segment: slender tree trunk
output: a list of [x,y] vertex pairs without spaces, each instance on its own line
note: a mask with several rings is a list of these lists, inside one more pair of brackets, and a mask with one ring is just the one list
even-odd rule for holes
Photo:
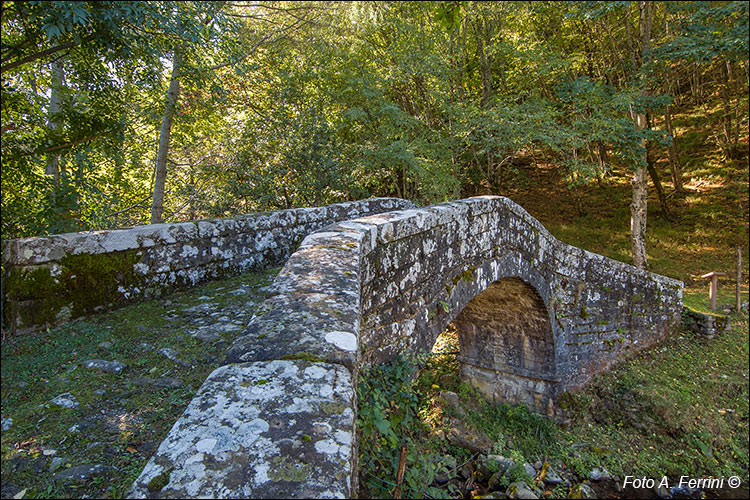
[[647,184],[646,169],[640,167],[636,169],[632,182],[633,186],[633,194],[631,208],[631,237],[633,260],[635,266],[642,269],[647,266],[647,260],[645,244],[645,238],[647,214]]
[[176,48],[173,59],[173,66],[165,104],[165,109],[161,125],[158,150],[155,166],[155,176],[151,217],[151,224],[161,223],[162,219],[165,185],[167,171],[167,161],[172,123],[180,91],[179,77],[179,73],[182,61],[182,53],[180,48]]
[[[648,266],[645,242],[647,218],[647,205],[648,189],[646,168],[637,167],[633,178],[633,194],[631,208],[631,238],[634,266],[644,269]],[[650,4],[646,1],[639,1],[640,17],[641,60],[649,50],[651,33]],[[639,113],[636,118],[636,126],[643,131],[647,126],[646,117],[644,113]],[[646,142],[644,138],[642,145],[646,150]],[[648,157],[646,153],[645,163],[648,164]]]
[[733,69],[733,65],[731,61],[727,61],[728,79],[733,82],[734,99],[735,103],[734,108],[734,122],[735,126],[734,133],[732,140],[732,144],[736,153],[740,132],[740,118],[739,114],[740,108],[740,87],[739,82]]
[[[51,70],[52,83],[50,93],[50,100],[48,112],[48,130],[50,136],[54,135],[56,131],[60,128],[61,94],[64,84],[64,73],[62,59],[58,59],[52,63]],[[55,185],[59,187],[60,179],[60,155],[55,152],[49,152],[46,159],[45,174],[52,177]],[[48,140],[48,146],[52,145],[51,136]]]
[[[666,219],[671,219],[671,217],[666,197],[655,163],[652,150],[653,148],[652,143],[648,142],[646,144],[647,148],[646,152],[647,166],[648,173],[657,192],[657,195],[662,213]],[[648,129],[652,129],[651,115],[647,113],[646,116],[646,121]]]
[[671,139],[671,143],[668,149],[668,153],[672,179],[675,191],[678,193],[684,192],[681,170],[679,162],[679,156],[676,144],[676,140],[672,126],[671,119],[671,106],[667,106],[665,113],[665,123],[667,131]]
[[671,217],[666,198],[660,179],[653,160],[653,156],[649,151],[647,154],[647,170],[656,190],[661,210],[665,218],[670,219]]

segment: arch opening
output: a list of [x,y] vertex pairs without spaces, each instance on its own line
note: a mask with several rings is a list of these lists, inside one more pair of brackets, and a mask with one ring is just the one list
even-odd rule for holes
[[556,377],[554,339],[547,308],[542,298],[532,286],[518,278],[504,278],[493,283],[469,302],[454,321],[460,346],[460,378],[478,388],[482,394],[490,400],[514,404],[525,403],[535,412],[550,413],[554,410],[554,399],[559,381]]

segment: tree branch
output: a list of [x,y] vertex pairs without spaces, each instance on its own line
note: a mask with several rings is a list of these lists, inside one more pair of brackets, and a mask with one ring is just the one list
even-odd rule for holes
[[72,42],[67,42],[27,56],[18,60],[8,63],[4,62],[0,71],[0,75],[12,69],[63,50],[71,48],[93,39],[93,36],[89,36],[80,43]]

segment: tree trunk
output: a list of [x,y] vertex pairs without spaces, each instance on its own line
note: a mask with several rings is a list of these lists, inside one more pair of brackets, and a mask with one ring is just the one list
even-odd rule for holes
[[634,266],[645,270],[647,264],[647,260],[645,244],[645,238],[647,214],[647,187],[646,168],[638,167],[635,172],[632,183],[633,185],[633,195],[631,207],[631,240]]
[[[642,167],[637,167],[633,179],[633,194],[631,208],[631,240],[634,266],[644,269],[648,266],[645,243],[645,238],[647,218],[647,205],[648,189],[646,169]],[[650,48],[651,24],[649,2],[645,1],[639,1],[640,18],[641,60],[645,57]],[[643,131],[647,126],[646,117],[644,113],[639,113],[636,118],[636,126]],[[646,142],[644,138],[641,143],[646,151]],[[646,153],[645,163],[648,164],[648,157]]]
[[[647,170],[657,192],[657,195],[662,213],[666,219],[671,219],[671,217],[665,193],[661,183],[652,152],[653,148],[651,142],[646,143],[647,148],[646,152]],[[646,113],[646,121],[648,130],[652,129],[651,115]]]
[[181,48],[176,48],[173,59],[173,66],[165,104],[165,108],[160,131],[158,151],[155,166],[155,176],[152,209],[151,214],[151,223],[154,224],[162,222],[163,207],[165,184],[167,172],[167,159],[169,147],[171,128],[180,90],[180,85],[178,80],[180,67],[182,62],[182,57]]
[[657,171],[653,160],[653,156],[648,150],[647,155],[647,169],[650,177],[656,189],[660,207],[665,218],[669,219],[671,218],[665,194]]
[[[60,127],[61,98],[61,94],[64,84],[64,72],[62,63],[62,59],[58,59],[52,63],[51,70],[52,83],[50,93],[50,100],[48,112],[48,145],[52,147],[52,137]],[[60,155],[54,152],[49,152],[46,159],[45,174],[52,177],[55,185],[59,187],[60,179],[60,170],[59,166],[60,160]]]
[[671,139],[671,143],[668,149],[668,153],[672,179],[675,191],[678,193],[684,192],[681,170],[679,162],[679,156],[676,144],[676,140],[672,126],[671,119],[671,106],[667,106],[665,113],[665,123],[667,131]]

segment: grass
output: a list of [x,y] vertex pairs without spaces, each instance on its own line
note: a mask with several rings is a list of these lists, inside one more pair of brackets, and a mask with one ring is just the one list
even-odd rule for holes
[[[125,495],[149,458],[210,372],[219,365],[225,349],[249,319],[256,304],[262,300],[261,287],[271,282],[278,268],[215,282],[161,299],[142,303],[67,324],[40,334],[13,338],[2,344],[2,418],[14,420],[11,428],[2,433],[2,482],[26,489],[25,498],[67,497],[87,495],[96,498],[117,498]],[[52,457],[61,457],[65,462],[57,472],[79,464],[104,464],[114,468],[108,474],[80,483],[55,481],[49,467]],[[200,321],[223,315],[222,310],[232,310],[227,319],[240,322],[234,332],[217,330],[219,338],[207,343],[190,335]],[[89,359],[117,360],[128,366],[119,374],[87,370],[81,363]],[[64,392],[71,392],[81,405],[75,409],[64,409],[48,402]],[[137,383],[139,378],[157,380],[165,377],[179,379],[183,385],[163,388]],[[157,352],[162,346],[174,349],[189,366],[177,364]],[[196,307],[207,310],[184,311]],[[78,424],[78,432],[69,430]]]

